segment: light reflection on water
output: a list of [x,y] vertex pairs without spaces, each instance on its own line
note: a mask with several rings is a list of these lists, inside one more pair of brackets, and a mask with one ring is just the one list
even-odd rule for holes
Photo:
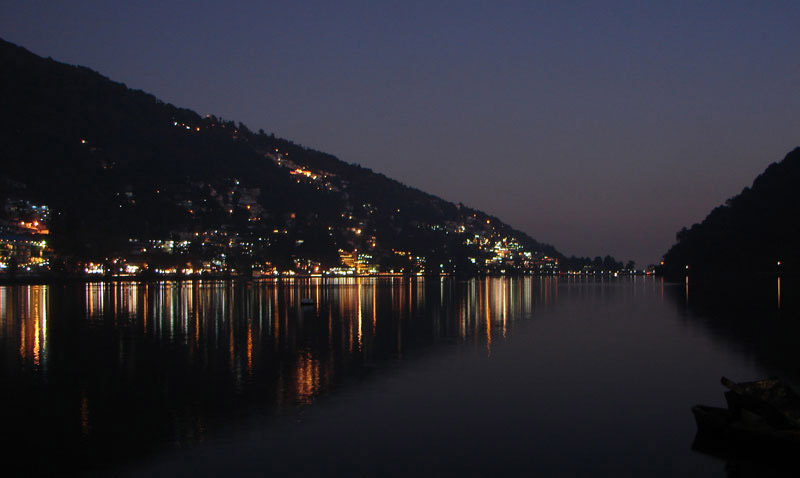
[[[520,387],[533,387],[524,377],[538,373],[545,388],[564,382],[551,363],[581,379],[584,366],[577,366],[588,346],[596,361],[614,363],[616,368],[602,368],[596,379],[616,384],[639,374],[638,364],[625,353],[642,348],[654,363],[671,363],[662,373],[677,375],[691,369],[695,361],[720,361],[720,354],[684,331],[705,323],[709,335],[737,345],[739,338],[755,336],[745,319],[739,332],[726,312],[722,320],[713,319],[715,311],[725,310],[716,302],[701,302],[709,293],[689,290],[689,283],[670,285],[652,277],[621,280],[576,278],[490,278],[461,281],[448,278],[396,278],[384,279],[365,278],[240,281],[101,282],[78,284],[0,286],[0,378],[6,388],[17,392],[0,397],[0,418],[18,439],[13,453],[31,453],[23,444],[37,442],[39,453],[49,456],[41,471],[82,470],[136,460],[171,448],[191,446],[255,416],[291,413],[316,403],[320,398],[417,359],[454,347],[494,364],[513,352],[521,356],[495,372],[507,375],[509,390],[499,389],[498,394],[514,397]],[[533,323],[545,315],[559,320],[543,323],[540,333],[553,337],[551,342],[536,342],[529,333],[513,344],[522,322]],[[778,306],[791,303],[790,285],[777,280]],[[595,396],[605,388],[584,390],[581,381],[573,381],[571,397]],[[523,417],[532,409],[523,401],[507,412]],[[692,398],[680,398],[688,403],[673,403],[687,419]],[[693,306],[710,318],[683,322],[682,316],[694,316]],[[767,303],[775,309],[775,284],[770,283]],[[695,377],[696,382],[715,388],[715,378]],[[650,332],[661,329],[672,339],[661,339]],[[677,358],[668,343],[685,347]],[[578,406],[553,410],[570,416]],[[783,356],[775,356],[773,363],[785,363]],[[540,369],[529,364],[538,359]]]
[[48,357],[48,312],[49,306],[47,286],[29,286],[18,288],[0,287],[0,338],[6,345],[11,341],[19,351],[19,364],[41,373],[46,373]]
[[[402,358],[407,324],[424,320],[433,338],[457,342],[472,341],[490,356],[494,341],[509,339],[514,320],[530,317],[536,304],[546,308],[558,304],[559,277],[540,279],[513,279],[503,278],[457,282],[443,278],[403,278],[381,279],[362,278],[297,280],[278,282],[272,280],[243,283],[224,281],[168,281],[156,283],[120,282],[99,282],[67,287],[82,287],[84,318],[79,327],[98,327],[118,329],[121,344],[133,337],[150,343],[180,345],[182,353],[189,357],[206,354],[210,350],[227,351],[219,357],[240,384],[259,366],[258,356],[289,353],[294,357],[293,382],[298,401],[305,403],[326,385],[333,369],[332,352],[343,357],[369,359],[389,336],[394,344],[390,352],[382,349],[378,355]],[[28,364],[38,373],[45,374],[47,362],[49,291],[55,285],[0,286],[0,336],[4,348],[18,347],[20,363]],[[576,280],[560,280],[570,291]],[[321,333],[326,340],[307,343]],[[300,305],[300,299],[312,299],[312,305]],[[660,287],[663,301],[663,282],[653,282],[654,287]],[[377,341],[378,328],[383,330],[383,340]],[[435,304],[428,303],[435,294]]]
[[[38,384],[31,392],[38,404],[69,410],[62,419],[42,418],[41,426],[64,437],[80,437],[79,452],[100,446],[115,433],[113,424],[132,422],[131,411],[140,414],[140,431],[179,443],[202,440],[209,424],[235,405],[268,411],[310,404],[355,372],[382,362],[399,360],[439,343],[473,343],[475,349],[490,357],[494,347],[511,337],[514,321],[531,317],[536,303],[548,307],[557,302],[558,279],[496,279],[460,281],[443,278],[397,278],[385,279],[360,278],[238,282],[228,281],[102,282],[61,285],[17,285],[0,287],[0,347],[3,353],[0,365],[5,383]],[[56,370],[48,368],[49,349],[58,349]],[[153,407],[162,407],[158,414],[148,417]],[[311,299],[311,304],[301,304],[301,299]],[[165,417],[173,426],[163,426]]]

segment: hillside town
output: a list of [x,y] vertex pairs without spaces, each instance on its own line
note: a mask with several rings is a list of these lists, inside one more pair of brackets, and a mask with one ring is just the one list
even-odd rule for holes
[[[324,227],[328,242],[336,246],[334,258],[320,261],[318,250],[304,255],[304,242],[315,239],[304,233],[296,213],[270,214],[259,202],[260,188],[247,185],[239,179],[224,180],[224,187],[200,182],[192,184],[193,190],[203,192],[203,199],[175,199],[174,204],[193,217],[214,208],[221,209],[231,216],[243,216],[248,226],[243,229],[226,223],[214,228],[201,228],[199,224],[173,230],[163,237],[129,237],[125,248],[110,256],[83,258],[65,257],[50,242],[51,207],[20,198],[7,198],[2,210],[3,218],[0,224],[0,278],[18,278],[61,275],[86,278],[211,277],[289,277],[431,275],[471,274],[476,275],[637,274],[632,268],[606,268],[602,262],[571,269],[563,266],[558,258],[524,247],[518,238],[508,235],[490,219],[473,212],[459,215],[460,220],[437,223],[419,223],[415,226],[437,242],[457,245],[459,251],[451,256],[426,254],[413,244],[404,249],[383,244],[377,235],[372,218],[383,212],[369,202],[350,206],[340,212],[337,222]],[[264,153],[264,158],[286,171],[300,185],[346,196],[349,184],[335,174],[297,163],[279,150]],[[122,203],[135,204],[136,196],[132,191],[120,191],[117,195]],[[194,132],[200,129],[175,122],[175,126]],[[285,256],[275,259],[275,250],[286,251]],[[169,193],[158,189],[157,194]]]

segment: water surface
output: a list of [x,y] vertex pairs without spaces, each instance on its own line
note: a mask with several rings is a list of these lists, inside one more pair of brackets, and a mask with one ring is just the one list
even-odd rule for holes
[[13,438],[3,451],[7,470],[30,473],[86,471],[108,474],[279,472],[293,474],[489,474],[725,476],[732,464],[692,450],[695,427],[689,408],[696,403],[722,405],[721,374],[740,381],[779,373],[793,381],[798,375],[798,320],[791,307],[790,284],[773,284],[708,290],[646,277],[604,280],[526,277],[463,280],[427,278],[255,281],[118,282],[0,287],[0,375],[3,391],[0,412],[6,435]]

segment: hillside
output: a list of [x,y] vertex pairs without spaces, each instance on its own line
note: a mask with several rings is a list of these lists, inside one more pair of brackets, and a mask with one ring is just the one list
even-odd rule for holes
[[[552,271],[567,260],[550,245],[543,244],[483,212],[443,200],[366,169],[262,132],[252,132],[243,124],[179,108],[104,77],[89,69],[42,58],[0,39],[0,63],[5,74],[0,75],[0,159],[4,167],[0,176],[0,194],[3,238],[9,248],[28,249],[25,256],[0,258],[9,267],[40,265],[63,271],[85,270],[88,263],[98,271],[130,264],[135,271],[143,269],[266,272],[288,271],[309,272],[339,268],[363,271],[443,272]],[[40,249],[20,245],[20,236],[31,233],[41,244]],[[573,258],[572,264],[589,262]],[[605,262],[616,266],[612,257]]]
[[772,164],[747,187],[741,193],[715,209],[700,223],[677,233],[677,243],[664,255],[664,270],[666,275],[674,278],[683,276],[688,270],[691,275],[715,276],[742,273],[754,273],[797,272],[800,261],[800,197],[797,193],[797,186],[800,182],[800,148],[795,148],[780,162]]

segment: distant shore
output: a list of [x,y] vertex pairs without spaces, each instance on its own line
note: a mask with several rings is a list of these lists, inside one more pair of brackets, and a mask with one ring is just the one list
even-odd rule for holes
[[655,276],[655,274],[636,271],[625,273],[580,273],[576,272],[542,273],[517,272],[511,273],[487,273],[464,275],[449,273],[382,273],[360,274],[306,274],[302,273],[250,275],[236,274],[170,274],[166,275],[146,274],[92,275],[59,275],[55,274],[23,275],[14,277],[0,276],[0,285],[18,285],[77,283],[118,282],[211,281],[221,281],[226,280],[262,282],[301,279],[398,278],[421,278],[444,277],[470,278],[497,277],[602,277],[607,278],[637,276]]

